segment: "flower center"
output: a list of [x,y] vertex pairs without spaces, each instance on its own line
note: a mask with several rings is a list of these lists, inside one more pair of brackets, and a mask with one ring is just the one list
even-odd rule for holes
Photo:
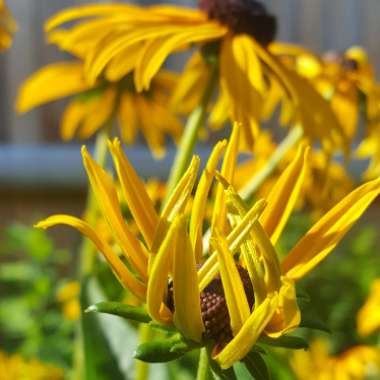
[[[204,336],[205,339],[212,340],[218,344],[224,344],[231,340],[233,336],[230,325],[230,319],[220,274],[214,279],[213,279],[200,295],[201,313],[203,322],[205,327]],[[242,281],[249,305],[250,309],[252,309],[254,302],[254,293],[252,284],[247,270],[237,264],[237,267]],[[172,312],[174,312],[173,291],[172,283],[169,283],[168,290],[167,305]]]
[[229,27],[232,32],[238,34],[248,34],[252,36],[261,44],[265,46],[274,40],[277,28],[276,18],[267,12],[266,8],[260,3],[254,0],[199,0],[199,8],[207,13],[209,18],[218,20],[221,23]]

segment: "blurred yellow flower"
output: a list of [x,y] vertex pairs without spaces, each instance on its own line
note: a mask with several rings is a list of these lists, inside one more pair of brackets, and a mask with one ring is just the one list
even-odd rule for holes
[[61,303],[64,317],[68,320],[75,320],[79,319],[80,313],[79,294],[80,296],[80,284],[76,281],[70,281],[65,284],[59,288],[57,295],[57,300]]
[[[118,140],[110,141],[109,146],[125,201],[139,229],[141,240],[132,233],[121,212],[117,191],[112,178],[94,162],[84,147],[82,153],[85,167],[102,215],[110,232],[129,265],[125,263],[95,229],[83,220],[68,215],[56,215],[38,223],[36,227],[47,228],[59,224],[71,225],[90,239],[106,259],[122,284],[144,302],[151,317],[161,324],[173,324],[187,339],[204,344],[211,340],[214,344],[212,355],[222,368],[227,368],[245,357],[262,333],[276,338],[297,327],[301,316],[298,308],[294,284],[328,255],[380,192],[380,179],[365,184],[351,193],[320,219],[289,253],[281,265],[274,247],[298,199],[305,178],[308,150],[302,144],[297,154],[276,182],[266,200],[260,200],[250,207],[246,206],[233,187],[240,134],[240,125],[235,125],[230,140],[217,143],[208,161],[197,186],[195,187],[200,161],[196,155],[161,211],[157,212],[142,182],[124,154]],[[202,236],[205,229],[206,202],[216,178],[211,221],[211,238],[204,243]],[[224,156],[219,173],[217,167],[224,151]],[[194,193],[191,210],[186,206]],[[234,259],[236,253],[239,261]]]
[[357,329],[360,336],[366,337],[374,333],[380,329],[380,279],[376,279],[372,284],[370,293],[365,303],[359,311],[357,315]]
[[[267,46],[276,36],[276,19],[258,2],[201,0],[197,9],[166,5],[143,7],[118,3],[89,5],[68,9],[58,13],[47,22],[45,27],[49,41],[57,45],[62,49],[82,58],[85,63],[85,73],[90,83],[95,83],[100,77],[114,81],[132,72],[135,87],[138,92],[148,89],[153,79],[170,54],[196,46],[203,47],[208,60],[204,60],[199,52],[193,56],[177,89],[172,102],[173,106],[185,99],[186,107],[194,108],[194,98],[198,104],[209,84],[212,70],[209,60],[216,60],[212,66],[217,67],[221,93],[211,118],[213,126],[218,126],[229,116],[231,120],[241,122],[243,126],[241,139],[243,148],[252,147],[259,128],[259,123],[265,108],[268,115],[274,112],[267,104],[268,82],[280,90],[287,124],[301,123],[309,137],[320,139],[331,148],[340,148],[345,144],[340,126],[324,99],[302,78],[282,65],[280,61],[268,51]],[[73,26],[66,28],[61,27],[68,22],[74,22]]]
[[9,48],[12,42],[12,38],[17,28],[16,24],[13,18],[6,5],[4,0],[0,0],[0,51]]
[[77,132],[81,139],[87,139],[101,128],[109,128],[115,115],[119,123],[121,136],[126,143],[131,143],[135,142],[138,129],[142,132],[148,144],[157,157],[164,153],[165,133],[170,134],[175,140],[181,135],[181,123],[167,107],[168,97],[174,85],[176,75],[166,71],[162,71],[155,76],[150,90],[140,93],[136,93],[131,76],[127,76],[116,82],[110,82],[100,79],[94,83],[89,83],[85,77],[83,63],[79,61],[73,61],[50,64],[39,70],[24,82],[19,91],[16,108],[20,112],[25,112],[37,106],[69,96],[75,95],[74,99],[70,101],[63,114],[60,127],[61,136],[65,140],[71,140]]
[[9,355],[3,352],[0,352],[0,380],[64,380],[64,374],[63,370],[50,365],[47,365],[36,360],[27,360],[17,354]]
[[364,380],[368,378],[378,378],[380,375],[380,351],[377,347],[373,347],[361,345],[355,346],[337,355],[330,355],[327,342],[323,340],[314,340],[310,346],[309,351],[295,351],[290,360],[290,363],[297,380]]

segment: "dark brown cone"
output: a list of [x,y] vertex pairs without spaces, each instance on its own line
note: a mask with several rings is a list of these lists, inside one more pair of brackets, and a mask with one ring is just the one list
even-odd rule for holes
[[210,19],[216,19],[221,23],[229,27],[232,32],[236,34],[248,34],[252,36],[261,44],[265,46],[274,40],[277,30],[277,22],[275,17],[267,12],[266,8],[260,3],[254,0],[199,0],[199,8],[207,13]]
[[[205,327],[204,338],[212,340],[219,344],[225,343],[232,339],[232,333],[230,325],[230,318],[227,307],[222,282],[219,274],[204,290],[200,295],[201,310],[202,318]],[[254,293],[252,284],[247,270],[239,265],[237,265],[238,270],[242,281],[249,305],[250,309],[252,309],[254,302]],[[172,312],[174,312],[173,291],[173,287],[171,282],[168,287],[167,305]]]

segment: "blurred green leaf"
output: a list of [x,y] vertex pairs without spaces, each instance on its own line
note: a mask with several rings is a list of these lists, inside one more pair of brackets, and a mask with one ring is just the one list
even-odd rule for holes
[[254,351],[252,351],[242,360],[246,368],[255,380],[269,380],[270,378],[270,374],[267,366],[266,363],[260,354]]
[[289,335],[284,335],[277,338],[271,338],[267,336],[264,336],[260,337],[259,342],[260,343],[275,347],[278,347],[292,349],[308,349],[309,345],[307,341],[304,339],[300,337]]

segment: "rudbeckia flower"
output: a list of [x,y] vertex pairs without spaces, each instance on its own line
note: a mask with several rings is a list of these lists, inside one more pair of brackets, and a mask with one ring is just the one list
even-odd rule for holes
[[[70,96],[74,96],[66,108],[61,120],[60,130],[62,138],[66,141],[72,139],[76,133],[83,139],[89,138],[101,128],[109,127],[116,116],[120,126],[120,133],[125,143],[133,143],[136,139],[139,129],[155,155],[160,157],[164,152],[165,134],[170,134],[175,140],[179,137],[182,129],[180,122],[167,107],[168,97],[175,83],[175,74],[167,71],[162,71],[156,75],[149,90],[141,93],[136,93],[131,77],[127,75],[116,82],[112,82],[100,79],[90,84],[86,79],[82,61],[76,61],[50,64],[39,70],[24,82],[19,91],[16,109],[21,113],[43,104]],[[152,112],[156,117],[151,117]]]
[[[251,206],[246,206],[232,186],[237,158],[240,129],[236,124],[229,142],[221,141],[214,148],[197,185],[195,186],[200,160],[196,155],[159,214],[155,209],[142,182],[123,153],[118,139],[108,143],[126,202],[140,231],[139,238],[132,233],[122,216],[113,179],[92,160],[86,149],[82,150],[85,167],[102,214],[123,255],[119,257],[95,229],[83,220],[68,215],[56,215],[38,223],[37,227],[46,228],[59,224],[65,224],[76,228],[93,242],[108,262],[121,283],[145,303],[150,318],[163,326],[173,326],[187,339],[199,345],[212,345],[211,356],[224,369],[245,358],[260,337],[265,336],[276,339],[299,326],[301,318],[297,303],[294,284],[326,257],[380,192],[380,180],[368,182],[351,193],[324,216],[298,243],[280,264],[274,246],[282,232],[300,193],[307,165],[308,149],[302,145],[297,155],[279,178],[266,200],[259,200]],[[205,229],[205,206],[214,181],[216,186],[211,224],[211,238],[204,242],[202,236]],[[194,197],[190,211],[185,210],[193,192]],[[224,156],[219,172],[217,167],[224,151]]]
[[[279,88],[282,95],[287,124],[302,124],[307,134],[334,148],[343,146],[345,142],[339,125],[324,99],[295,73],[288,70],[268,51],[267,46],[273,41],[276,31],[276,20],[259,1],[248,0],[199,0],[199,9],[165,5],[157,5],[146,7],[123,4],[97,4],[67,9],[52,17],[46,24],[49,41],[56,44],[62,49],[81,57],[85,62],[86,76],[91,84],[101,76],[113,80],[132,72],[137,91],[148,90],[151,82],[170,54],[196,46],[203,48],[204,56],[197,51],[191,60],[177,89],[172,102],[173,106],[185,98],[194,108],[194,100],[199,102],[216,69],[220,85],[220,96],[213,111],[213,125],[219,125],[228,117],[243,124],[242,147],[250,148],[259,129],[260,117],[273,111],[267,103],[268,83]],[[68,29],[62,26],[69,22],[75,22]]]
[[370,293],[364,305],[362,306],[357,315],[357,329],[360,336],[366,337],[374,333],[380,329],[380,278],[372,282]]
[[64,380],[64,374],[63,370],[50,365],[47,365],[35,359],[28,360],[17,354],[9,355],[3,352],[0,352],[0,378],[6,380],[18,380],[22,379],[35,380]]
[[15,32],[17,27],[15,22],[4,1],[5,0],[0,0],[0,51],[9,48],[12,42],[12,37]]
[[311,345],[309,351],[296,351],[291,358],[290,363],[297,380],[363,380],[369,378],[377,378],[380,373],[380,352],[378,348],[369,346],[361,345],[354,346],[339,354],[335,355],[329,354],[328,343],[323,340],[314,340]]

